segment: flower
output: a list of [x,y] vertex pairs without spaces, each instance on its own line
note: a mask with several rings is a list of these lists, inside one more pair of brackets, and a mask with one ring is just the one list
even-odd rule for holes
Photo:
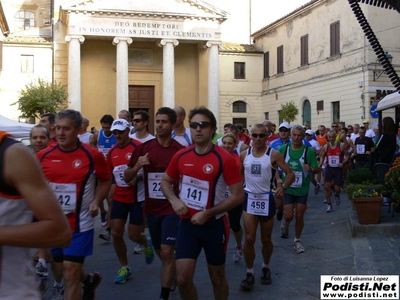
[[352,195],[353,198],[361,198],[376,197],[380,197],[381,195],[379,191],[377,189],[366,186],[364,187],[366,188],[362,187],[354,191]]
[[400,206],[400,157],[397,157],[393,163],[392,167],[391,167],[385,175],[385,183],[387,190],[388,194],[392,200],[394,200],[392,203],[393,206]]

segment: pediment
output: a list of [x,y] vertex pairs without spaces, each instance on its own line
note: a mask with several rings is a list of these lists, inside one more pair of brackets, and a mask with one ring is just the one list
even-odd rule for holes
[[186,19],[188,18],[202,20],[218,20],[220,24],[227,19],[227,12],[223,11],[212,5],[200,0],[117,0],[95,0],[81,1],[76,0],[74,1],[70,1],[62,5],[62,9],[64,17],[69,13],[73,12],[78,13],[90,14],[94,16],[98,14],[103,15],[117,15],[146,16],[152,18],[169,18]]

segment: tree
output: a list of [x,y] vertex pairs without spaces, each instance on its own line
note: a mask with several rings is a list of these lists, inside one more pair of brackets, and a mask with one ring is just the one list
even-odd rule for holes
[[20,99],[11,105],[17,105],[22,114],[21,117],[35,117],[40,119],[41,115],[45,113],[56,113],[61,110],[67,108],[68,100],[68,95],[66,90],[66,86],[56,82],[52,83],[39,78],[37,80],[26,85],[25,88],[20,91]]
[[299,112],[299,110],[298,108],[293,101],[291,101],[289,102],[281,105],[281,109],[280,116],[281,116],[283,120],[287,121],[289,123],[293,122],[296,118]]

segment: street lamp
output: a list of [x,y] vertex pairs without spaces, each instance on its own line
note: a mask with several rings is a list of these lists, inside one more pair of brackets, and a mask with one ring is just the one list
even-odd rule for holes
[[[378,59],[377,62],[375,65],[375,70],[373,72],[373,81],[374,81],[378,80],[381,75],[385,72],[385,70],[377,71],[376,68],[379,62],[380,65],[381,63]],[[393,57],[390,53],[386,51],[385,53],[386,57],[387,60],[391,63],[393,59]]]

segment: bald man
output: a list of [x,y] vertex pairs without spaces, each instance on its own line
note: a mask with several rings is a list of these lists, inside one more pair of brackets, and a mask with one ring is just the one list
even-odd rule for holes
[[78,135],[79,140],[83,143],[90,144],[90,137],[92,134],[92,133],[87,131],[87,129],[89,126],[89,119],[86,117],[82,117],[82,126],[80,131]]

